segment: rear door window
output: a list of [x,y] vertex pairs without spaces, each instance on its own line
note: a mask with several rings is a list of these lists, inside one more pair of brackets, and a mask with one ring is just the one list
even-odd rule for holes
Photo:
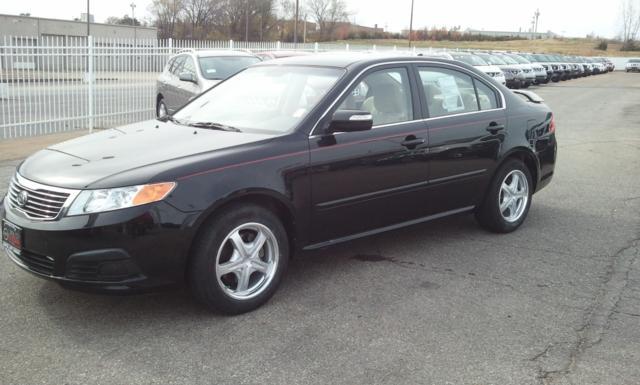
[[421,85],[422,85],[428,112],[430,117],[438,117],[494,109],[498,108],[499,104],[496,92],[483,82],[467,74],[455,70],[433,67],[434,68],[420,67],[418,71]]

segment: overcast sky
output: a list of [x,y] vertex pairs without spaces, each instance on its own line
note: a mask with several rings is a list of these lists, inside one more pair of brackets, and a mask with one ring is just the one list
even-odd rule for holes
[[[457,0],[449,1],[415,0],[414,19],[414,28],[419,29],[426,26],[460,26],[474,29],[516,31],[529,29],[535,9],[540,8],[538,31],[550,30],[561,35],[583,37],[591,32],[606,37],[614,37],[620,30],[618,17],[620,0],[609,0],[605,6],[601,3],[582,0],[543,0],[529,1],[507,0]],[[399,31],[404,28],[408,28],[409,22],[411,0],[346,0],[353,19],[359,24],[372,26],[376,24],[390,31]],[[86,0],[0,0],[0,13],[8,14],[31,13],[32,16],[67,19],[79,17],[81,12],[86,12]],[[97,22],[102,22],[109,16],[131,15],[130,3],[136,3],[135,13],[138,18],[150,18],[148,8],[152,0],[92,0],[90,13],[94,14]]]

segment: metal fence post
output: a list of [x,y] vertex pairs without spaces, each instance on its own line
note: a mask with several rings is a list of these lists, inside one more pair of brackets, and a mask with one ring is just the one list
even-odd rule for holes
[[229,40],[229,49],[232,50],[233,50],[234,46],[234,44],[233,40]]
[[173,39],[171,38],[169,38],[168,41],[169,55],[171,56],[173,53]]
[[345,47],[346,51],[349,51],[350,49],[350,47],[348,43],[347,43]]
[[281,42],[279,41],[277,41],[276,45],[276,49],[278,52],[281,48]]
[[94,105],[93,101],[94,95],[94,75],[93,41],[93,37],[89,35],[87,40],[88,46],[87,45],[88,60],[88,66],[87,70],[88,76],[88,104],[89,126],[89,132],[92,133],[94,124]]
[[314,52],[317,53],[319,48],[318,42],[315,42],[314,45]]

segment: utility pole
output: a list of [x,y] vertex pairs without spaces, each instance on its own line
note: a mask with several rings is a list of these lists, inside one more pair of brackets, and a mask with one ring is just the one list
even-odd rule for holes
[[295,10],[294,29],[294,39],[293,37],[294,43],[294,49],[297,49],[298,35],[298,28],[299,8],[299,0],[296,0],[295,5]]
[[304,21],[303,28],[303,44],[306,44],[307,25],[307,17],[306,12],[303,16],[303,23]]
[[132,21],[134,24],[135,27],[135,11],[136,5],[133,1],[130,5],[130,6],[132,10]]
[[136,26],[135,11],[136,5],[133,1],[130,5],[132,12],[132,21],[134,29],[134,48],[137,44],[137,30]]
[[249,0],[246,0],[245,3],[246,8],[245,9],[245,42],[248,42],[249,32]]
[[90,0],[87,0],[87,38],[90,34]]
[[412,0],[411,3],[411,13],[410,17],[409,36],[409,48],[413,47],[412,46],[412,40],[413,22],[414,4],[414,0]]
[[538,21],[540,14],[540,12],[538,8],[534,14],[535,18],[535,23],[534,32],[538,33],[537,32],[538,25]]

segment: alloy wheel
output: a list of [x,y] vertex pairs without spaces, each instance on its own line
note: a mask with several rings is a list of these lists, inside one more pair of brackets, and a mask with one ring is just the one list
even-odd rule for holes
[[522,216],[526,209],[529,198],[529,188],[527,178],[523,172],[519,170],[513,170],[508,173],[502,182],[498,199],[499,210],[504,220],[511,223],[518,221]]
[[237,227],[226,236],[217,253],[215,271],[218,283],[225,293],[234,299],[245,300],[255,297],[264,291],[269,285],[273,279],[277,270],[279,252],[277,239],[269,228],[259,223],[246,223]]

